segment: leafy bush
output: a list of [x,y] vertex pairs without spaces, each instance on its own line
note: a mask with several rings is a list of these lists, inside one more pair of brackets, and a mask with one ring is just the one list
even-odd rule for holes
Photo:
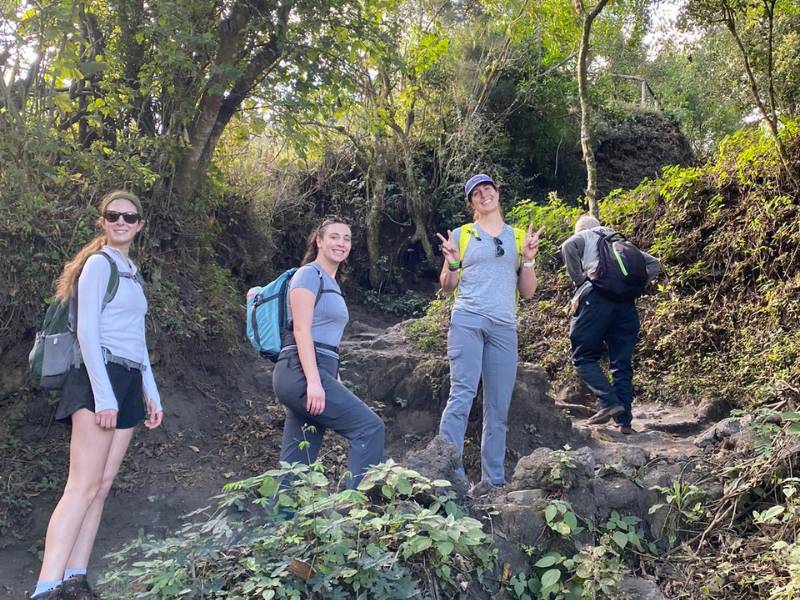
[[[448,481],[431,481],[390,461],[373,468],[356,489],[329,494],[330,483],[321,465],[288,465],[242,481],[226,485],[215,510],[200,522],[189,524],[177,536],[163,540],[139,539],[114,556],[118,566],[106,576],[110,598],[170,599],[175,598],[355,598],[372,599],[432,598],[461,593],[482,581],[484,572],[493,566],[494,552],[478,521],[464,515],[452,499]],[[208,508],[194,514],[206,514]]]

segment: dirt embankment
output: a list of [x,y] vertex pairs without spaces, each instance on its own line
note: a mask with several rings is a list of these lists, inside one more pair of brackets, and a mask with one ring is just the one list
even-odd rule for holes
[[[206,505],[225,482],[257,474],[277,463],[284,412],[272,395],[271,364],[244,352],[233,356],[196,355],[186,368],[158,372],[168,413],[163,427],[156,432],[139,431],[107,505],[91,569],[96,577],[107,561],[102,557],[136,536],[139,532],[165,534],[178,528],[184,515]],[[502,500],[501,527],[513,533],[499,543],[505,557],[521,569],[525,559],[518,548],[541,534],[541,520],[531,517],[547,493],[546,478],[561,455],[552,453],[567,445],[579,450],[581,466],[572,487],[573,501],[588,518],[599,518],[614,510],[634,510],[638,515],[647,513],[648,490],[638,494],[633,473],[652,463],[668,465],[649,477],[664,482],[678,467],[672,466],[700,451],[690,441],[714,414],[644,405],[636,407],[638,433],[628,437],[608,428],[591,430],[582,426],[582,419],[591,411],[573,398],[561,398],[558,405],[549,395],[546,373],[538,366],[521,363],[509,420],[507,467],[513,497]],[[447,359],[413,350],[404,340],[401,326],[386,329],[387,321],[358,313],[343,349],[342,379],[382,415],[387,424],[387,456],[402,461],[412,450],[418,464],[425,464],[428,444],[435,435],[450,386]],[[7,447],[3,456],[4,484],[10,487],[35,471],[41,493],[16,492],[33,507],[9,516],[14,525],[0,547],[0,597],[19,597],[35,583],[47,520],[63,485],[69,437],[65,429],[51,424],[52,408],[41,398],[26,408],[13,431],[16,452]],[[480,399],[473,406],[465,447],[465,463],[471,480],[479,478]],[[321,459],[335,470],[345,470],[346,441],[330,433],[323,445]],[[625,476],[602,466],[617,463],[633,470]]]

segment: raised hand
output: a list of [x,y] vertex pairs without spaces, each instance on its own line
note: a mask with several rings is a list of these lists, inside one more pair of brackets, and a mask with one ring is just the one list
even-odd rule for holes
[[526,235],[525,242],[523,248],[523,257],[525,261],[532,261],[538,252],[540,237],[544,232],[544,227],[539,228],[535,233],[532,233],[533,224],[530,222]]
[[453,238],[452,231],[448,230],[448,237],[446,238],[438,232],[436,234],[442,243],[442,253],[446,261],[455,263],[460,261],[460,256],[459,249],[455,246]]

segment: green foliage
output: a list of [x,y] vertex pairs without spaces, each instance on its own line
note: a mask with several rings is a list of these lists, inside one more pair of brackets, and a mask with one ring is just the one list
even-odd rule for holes
[[[214,512],[197,511],[208,518],[186,526],[178,536],[164,540],[139,539],[114,556],[118,564],[105,579],[112,589],[109,598],[181,598],[186,596],[216,598],[326,598],[401,599],[463,593],[470,584],[479,586],[485,571],[493,566],[494,552],[478,521],[464,515],[452,501],[448,481],[431,481],[390,461],[372,469],[356,490],[329,493],[330,483],[321,465],[285,465],[258,476],[226,485]],[[281,487],[281,478],[289,484]]]
[[429,304],[424,316],[411,322],[406,325],[404,331],[407,339],[418,348],[425,351],[436,353],[443,353],[446,348],[446,339],[454,297],[452,294],[445,294],[440,290],[437,294],[437,298]]
[[[622,516],[614,510],[608,520],[598,527],[591,521],[585,521],[585,527],[578,526],[578,518],[568,502],[555,499],[546,506],[544,514],[548,527],[575,546],[575,554],[566,554],[562,551],[550,551],[540,555],[532,564],[533,569],[530,575],[518,574],[509,579],[506,590],[517,600],[547,600],[610,599],[618,597],[619,589],[625,569],[625,555],[633,550],[643,551],[643,533],[638,527],[640,518],[632,516]],[[593,536],[590,544],[573,537],[586,530]],[[530,555],[537,554],[536,549],[529,547],[525,551]]]
[[662,532],[665,533],[670,545],[674,544],[685,527],[695,525],[705,514],[703,503],[705,492],[693,484],[689,484],[681,480],[676,480],[669,486],[655,486],[651,488],[664,496],[664,502],[652,505],[649,510],[649,515],[663,509],[665,513]]
[[508,213],[508,218],[515,226],[525,228],[532,222],[534,230],[544,226],[545,231],[541,238],[540,249],[539,251],[545,266],[550,269],[557,268],[558,262],[557,257],[559,245],[572,234],[574,225],[578,218],[584,211],[577,207],[569,206],[560,198],[556,192],[552,192],[548,195],[546,204],[537,204],[530,200],[523,200],[517,203]]

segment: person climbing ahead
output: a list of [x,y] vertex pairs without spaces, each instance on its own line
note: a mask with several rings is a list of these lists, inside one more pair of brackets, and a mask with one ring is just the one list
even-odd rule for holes
[[[449,442],[455,444],[462,455],[469,414],[481,377],[483,381],[483,427],[481,445],[481,481],[470,491],[473,496],[482,495],[505,483],[504,459],[506,447],[507,417],[516,376],[518,356],[516,323],[517,293],[527,300],[536,290],[535,258],[543,228],[532,234],[532,224],[526,231],[513,229],[505,223],[498,189],[492,178],[485,174],[477,174],[467,181],[464,187],[467,205],[473,213],[475,221],[448,232],[447,238],[437,232],[445,259],[440,278],[441,287],[446,294],[457,290],[448,334],[447,349],[450,366],[450,395],[440,421],[440,435]],[[457,476],[466,477],[462,464],[456,471]]]
[[[661,264],[658,259],[637,249],[609,227],[603,227],[598,219],[588,214],[580,217],[575,224],[575,233],[561,245],[561,252],[569,275],[577,289],[571,302],[570,337],[572,352],[572,362],[580,378],[596,396],[599,409],[586,423],[592,424],[604,424],[613,418],[624,434],[634,433],[632,426],[633,375],[632,358],[640,327],[635,299],[661,271]],[[611,381],[607,377],[600,364],[605,349],[608,353]],[[609,265],[603,274],[604,256],[608,256]],[[625,277],[635,279],[634,283],[625,283]],[[617,281],[610,283],[616,273]]]
[[344,386],[338,378],[339,364],[338,346],[349,319],[348,309],[334,276],[351,251],[351,227],[340,218],[331,217],[324,220],[310,234],[302,267],[292,276],[289,295],[290,318],[292,334],[280,352],[273,374],[273,388],[278,399],[285,407],[286,414],[280,460],[285,462],[310,464],[316,460],[325,430],[330,428],[348,439],[350,444],[348,469],[352,476],[346,485],[356,488],[368,467],[380,463],[383,459],[385,429],[383,421],[371,409]]

